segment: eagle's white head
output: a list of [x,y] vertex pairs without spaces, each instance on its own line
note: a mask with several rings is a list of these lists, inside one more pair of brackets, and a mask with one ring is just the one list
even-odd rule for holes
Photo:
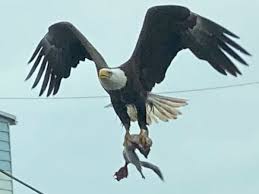
[[124,72],[124,71],[119,68],[110,69],[108,68],[101,68],[98,73],[98,77],[102,86],[107,90],[117,90],[121,89],[125,87],[127,82],[127,78]]

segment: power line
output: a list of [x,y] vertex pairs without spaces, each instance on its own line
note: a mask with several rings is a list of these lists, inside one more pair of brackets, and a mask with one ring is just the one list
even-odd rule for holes
[[26,183],[17,178],[1,169],[0,168],[0,172],[14,180],[28,188],[35,192],[39,194],[45,194],[43,193],[42,192],[38,190]]
[[161,92],[158,94],[164,94],[181,93],[188,93],[195,92],[206,91],[215,90],[231,88],[240,87],[255,85],[259,85],[259,81],[255,81],[257,82],[250,82],[238,84],[235,84],[222,86],[208,87],[204,88],[190,89],[186,90],[170,91]]
[[[201,88],[191,89],[181,90],[169,91],[159,92],[156,94],[168,94],[185,93],[200,92],[207,91],[224,89],[249,86],[255,85],[259,85],[259,81],[254,81],[256,82],[249,82],[245,83],[228,85],[222,86],[218,86]],[[79,96],[61,97],[0,97],[0,100],[71,100],[90,99],[98,99],[107,98],[110,96],[104,95],[94,95],[92,96]]]

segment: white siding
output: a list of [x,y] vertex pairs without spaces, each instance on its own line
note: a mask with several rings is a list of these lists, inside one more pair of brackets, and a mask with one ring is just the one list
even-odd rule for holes
[[3,194],[13,194],[13,192],[11,191],[0,190],[0,193]]
[[12,187],[11,182],[12,181],[0,181],[0,188],[4,190],[11,190]]
[[6,161],[11,161],[10,152],[2,151],[0,149],[0,159]]
[[9,141],[9,133],[8,132],[0,131],[0,141]]
[[1,141],[0,142],[0,150],[7,151],[11,150],[10,149],[10,147],[9,142]]
[[[9,128],[8,123],[1,119],[0,122],[0,169],[5,171],[11,174],[12,169],[11,168],[11,156],[10,143]],[[0,194],[13,194],[12,189],[13,191],[12,181],[10,178],[0,172]]]
[[11,165],[9,161],[1,161],[0,159],[0,169],[7,171],[10,171],[11,169]]
[[[4,191],[11,194],[13,192],[11,192],[13,189],[12,180],[10,178],[5,175],[1,173],[0,174],[0,194],[3,194],[4,192]],[[6,171],[9,173],[11,172]]]
[[4,131],[8,132],[9,130],[8,123],[6,122],[1,122],[0,120],[0,131]]

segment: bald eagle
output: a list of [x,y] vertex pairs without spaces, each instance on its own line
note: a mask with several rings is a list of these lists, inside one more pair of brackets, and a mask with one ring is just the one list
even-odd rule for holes
[[191,12],[188,8],[180,6],[167,5],[152,7],[147,11],[141,31],[135,48],[130,58],[124,63],[118,67],[114,68],[109,67],[102,56],[79,30],[72,24],[68,22],[62,22],[56,23],[50,26],[46,35],[42,38],[28,63],[35,61],[26,79],[30,78],[40,64],[39,70],[32,88],[36,87],[43,76],[43,80],[40,92],[40,96],[47,90],[47,96],[54,95],[58,92],[63,78],[69,78],[72,68],[76,68],[80,61],[87,59],[93,61],[96,67],[98,77],[101,84],[105,91],[109,94],[112,106],[126,130],[125,138],[129,133],[131,121],[137,121],[140,128],[140,141],[145,146],[148,135],[148,124],[158,119],[165,121],[176,118],[180,112],[176,109],[186,104],[186,100],[157,95],[151,93],[152,88],[164,80],[166,72],[172,61],[180,50],[188,49],[198,58],[206,61],[216,70],[220,73],[225,75],[229,74],[235,76],[241,73],[234,63],[231,61],[230,56],[243,65],[249,65],[237,52],[239,52],[245,55],[250,55],[247,51],[234,41],[233,38],[240,38],[227,29],[212,21],[195,13]]

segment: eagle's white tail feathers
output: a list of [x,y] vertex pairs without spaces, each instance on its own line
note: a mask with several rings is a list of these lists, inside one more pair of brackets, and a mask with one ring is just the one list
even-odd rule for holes
[[[182,114],[181,113],[177,108],[187,105],[187,100],[183,99],[175,98],[171,97],[167,97],[155,94],[149,93],[148,96],[146,104],[147,116],[147,123],[150,125],[155,122],[156,123],[160,120],[166,122],[172,119],[177,119],[177,116]],[[128,114],[133,122],[137,120],[137,111],[135,106],[133,105],[129,105],[128,104],[127,109]]]

